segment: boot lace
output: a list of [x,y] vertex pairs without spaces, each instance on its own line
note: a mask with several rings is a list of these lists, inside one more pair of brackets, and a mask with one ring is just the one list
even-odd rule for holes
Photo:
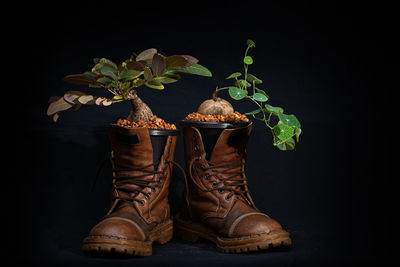
[[[146,166],[140,167],[136,167],[132,166],[125,168],[113,168],[112,171],[116,173],[112,183],[113,189],[117,192],[121,191],[126,193],[133,194],[133,197],[128,197],[117,195],[113,198],[132,202],[133,201],[139,202],[139,204],[144,205],[143,201],[136,198],[137,195],[141,193],[145,195],[146,198],[150,198],[152,196],[148,193],[142,191],[146,188],[150,188],[154,193],[157,189],[155,184],[161,184],[163,180],[159,178],[150,180],[138,179],[146,176],[158,174],[163,174],[163,171],[155,171],[154,169],[159,163],[153,163]],[[126,176],[121,176],[117,173],[131,171],[143,172],[141,174]],[[135,185],[135,187],[125,187],[125,185]],[[149,170],[148,168],[153,166],[153,170]]]
[[[211,176],[217,177],[217,181],[212,182],[212,188],[207,190],[202,189],[203,192],[208,192],[217,191],[221,193],[225,191],[231,192],[226,196],[227,201],[234,195],[241,195],[251,206],[251,204],[246,195],[249,191],[247,185],[247,179],[245,176],[243,167],[244,163],[242,159],[237,161],[227,162],[228,163],[213,164],[207,161],[207,166],[201,166],[202,170],[206,172],[204,177],[206,180],[210,180]],[[199,160],[199,158],[194,158],[190,163],[189,169],[190,171],[190,176],[193,177],[192,172],[193,164],[195,160]],[[218,174],[222,174],[229,175],[226,177],[222,177]],[[198,187],[201,188],[201,186],[197,184]],[[194,181],[194,179],[191,180]]]
[[[142,174],[127,176],[123,176],[115,175],[115,176],[112,182],[113,191],[117,193],[116,195],[113,196],[113,204],[108,213],[109,214],[113,211],[118,201],[121,200],[130,202],[137,201],[140,205],[144,205],[144,201],[136,198],[137,195],[141,193],[145,195],[146,198],[151,198],[150,194],[142,191],[148,187],[154,192],[157,190],[156,183],[160,184],[163,182],[159,175],[157,179],[147,180],[137,178],[145,177],[149,175],[162,174],[165,172],[147,169],[152,166],[154,170],[157,165],[158,167],[158,162],[141,167],[136,167],[132,166],[124,168],[112,168],[113,172],[117,173],[125,171],[136,171],[144,173]],[[111,160],[105,159],[101,164],[98,169],[96,174],[92,188],[93,189],[97,181],[101,171],[105,164]],[[171,160],[172,161],[165,161],[166,165],[172,164],[179,168],[183,175],[185,181],[187,180],[185,172],[183,168],[175,161]],[[133,197],[125,197],[118,194],[120,191],[128,193],[133,193]],[[139,188],[129,188],[123,187],[128,184],[135,185]]]

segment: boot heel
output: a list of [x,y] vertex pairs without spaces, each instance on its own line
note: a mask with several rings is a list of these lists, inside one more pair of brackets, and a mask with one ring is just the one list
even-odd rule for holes
[[181,219],[179,213],[174,219],[174,235],[175,235],[179,238],[186,241],[195,242],[199,240],[200,236],[198,232],[191,229],[192,228],[189,222],[187,222]]
[[199,240],[200,236],[196,233],[190,230],[179,227],[176,227],[175,231],[175,235],[179,238],[183,240],[191,242],[195,242]]
[[171,223],[171,227],[170,227],[162,232],[157,240],[160,244],[164,244],[168,242],[172,239],[173,235],[173,228]]
[[180,238],[187,241],[195,242],[199,240],[200,238],[203,239],[209,240],[215,242],[217,238],[217,234],[200,223],[196,223],[191,221],[183,220],[179,214],[175,217],[174,222],[174,234]]
[[168,220],[168,221],[160,225],[155,229],[151,232],[149,238],[151,242],[155,241],[161,244],[164,244],[171,240],[173,236],[173,222],[172,220]]

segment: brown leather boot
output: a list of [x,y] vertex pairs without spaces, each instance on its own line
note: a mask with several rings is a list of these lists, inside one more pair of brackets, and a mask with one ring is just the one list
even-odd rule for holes
[[[83,252],[112,252],[131,255],[147,256],[152,254],[152,244],[154,240],[162,244],[171,240],[173,233],[168,197],[168,191],[177,136],[161,136],[161,139],[150,135],[149,130],[159,134],[161,131],[138,128],[129,129],[115,125],[110,125],[110,136],[112,147],[111,161],[113,174],[112,185],[112,205],[107,215],[96,225],[91,229],[89,236],[83,240]],[[158,144],[159,149],[153,148],[152,142]],[[178,131],[168,131],[174,133]]]
[[204,129],[198,129],[194,127],[184,127],[184,137],[186,168],[186,189],[183,202],[183,206],[179,214],[175,217],[174,228],[176,235],[186,240],[195,241],[200,238],[208,239],[215,243],[219,251],[228,253],[254,251],[292,244],[288,232],[284,231],[279,223],[257,209],[248,191],[247,176],[246,145],[251,131],[252,124],[239,128],[222,130],[214,146],[211,140],[204,140],[200,131],[204,134]]

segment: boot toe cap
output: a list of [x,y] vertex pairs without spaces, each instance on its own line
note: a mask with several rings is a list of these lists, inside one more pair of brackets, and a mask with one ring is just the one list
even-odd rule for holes
[[105,219],[92,228],[90,232],[90,236],[94,237],[93,236],[109,238],[113,238],[129,240],[144,241],[146,240],[146,236],[144,232],[137,223],[131,220],[125,218],[117,217],[111,217],[106,219]]
[[248,213],[250,214],[245,214],[237,218],[232,224],[229,230],[229,237],[237,237],[250,236],[262,234],[266,234],[270,233],[274,231],[278,231],[282,230],[282,226],[278,222],[273,219],[262,213]]

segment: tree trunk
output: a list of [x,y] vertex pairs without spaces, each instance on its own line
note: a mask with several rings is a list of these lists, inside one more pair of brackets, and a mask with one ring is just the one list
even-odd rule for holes
[[153,114],[151,110],[148,106],[148,105],[143,102],[137,94],[136,90],[131,90],[128,95],[128,99],[130,99],[132,106],[132,108],[127,120],[135,122],[137,122],[140,120],[145,121],[149,121]]

